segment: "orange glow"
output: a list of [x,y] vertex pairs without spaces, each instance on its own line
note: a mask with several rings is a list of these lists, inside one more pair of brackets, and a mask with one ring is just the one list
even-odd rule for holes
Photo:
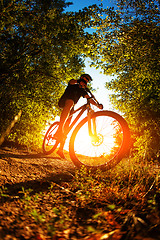
[[78,159],[88,165],[96,165],[103,164],[107,162],[113,158],[117,154],[121,147],[123,139],[123,133],[119,123],[112,118],[110,117],[106,117],[108,118],[101,116],[103,117],[100,117],[96,118],[96,127],[97,135],[93,138],[89,136],[88,131],[88,123],[84,124],[80,129],[77,134],[75,138],[74,145],[74,150]]
[[[95,154],[98,156],[96,157],[103,155],[107,153],[109,154],[111,151],[115,143],[115,140],[112,133],[110,131],[110,134],[106,135],[103,134],[103,132],[98,132],[97,130],[97,137],[91,137],[89,136],[87,123],[77,135],[75,142],[75,148],[77,152],[77,153],[81,154],[81,148],[86,149],[86,145],[87,147],[87,149],[85,153],[85,156],[95,156]],[[95,153],[97,152],[97,154]]]
[[[96,126],[96,132],[95,136],[91,137],[89,136],[88,127],[88,122],[84,123],[79,129],[75,137],[74,142],[74,150],[76,158],[78,158],[80,162],[81,162],[87,165],[99,165],[104,164],[114,158],[117,154],[121,148],[123,141],[123,131],[118,121],[113,118],[109,116],[103,115],[105,116],[99,116],[95,118]],[[68,134],[64,147],[64,152],[67,159],[68,159],[69,155],[69,144],[70,138],[74,129]],[[49,144],[48,143],[48,148],[50,148]]]

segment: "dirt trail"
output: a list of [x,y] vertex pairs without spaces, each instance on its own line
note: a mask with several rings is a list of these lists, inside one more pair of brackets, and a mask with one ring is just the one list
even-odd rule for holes
[[[45,154],[9,147],[0,147],[0,239],[6,240],[11,239],[15,240],[20,239],[31,239],[36,240],[41,239],[45,240],[50,239],[100,239],[106,235],[106,239],[110,239],[110,234],[114,235],[112,239],[137,239],[141,240],[146,239],[155,240],[160,239],[159,226],[159,213],[152,209],[152,212],[148,213],[148,209],[144,209],[145,205],[140,207],[134,199],[125,206],[129,207],[120,212],[116,209],[112,211],[107,209],[108,203],[110,206],[114,204],[108,200],[105,203],[104,198],[97,198],[94,203],[94,197],[89,204],[85,203],[83,195],[79,195],[78,201],[75,192],[80,191],[77,187],[72,191],[65,191],[65,186],[69,187],[74,177],[76,168],[70,160],[66,160],[60,159],[56,153],[45,157]],[[86,226],[93,226],[93,230],[96,226],[101,226],[101,233],[92,235]],[[53,209],[56,208],[63,205],[62,211],[62,215],[56,215]],[[68,229],[66,234],[66,229],[59,222],[63,220]],[[51,185],[54,186],[54,194],[48,190]],[[95,213],[100,213],[101,218],[92,218],[92,216],[96,216]],[[25,193],[29,192],[28,189],[31,189],[30,195],[24,198]],[[52,234],[56,234],[55,237],[48,237],[50,234],[48,225]],[[39,198],[26,198],[32,195]],[[43,220],[42,216],[45,216],[45,223]],[[140,215],[139,212],[142,209],[143,211]],[[53,226],[56,226],[55,231]],[[122,204],[122,210],[124,207]]]
[[41,183],[41,188],[44,182],[46,184],[52,182],[68,181],[72,179],[75,169],[75,167],[71,161],[61,159],[58,155],[54,154],[47,156],[42,153],[30,152],[23,150],[18,149],[14,148],[4,147],[0,149],[0,186],[5,186],[12,189],[16,188],[16,190],[25,186],[25,188],[38,188]]

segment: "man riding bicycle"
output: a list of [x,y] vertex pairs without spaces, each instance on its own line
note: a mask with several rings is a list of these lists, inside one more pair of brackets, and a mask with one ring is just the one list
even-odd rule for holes
[[69,115],[72,114],[72,113],[74,109],[74,105],[77,103],[81,96],[88,99],[89,98],[91,98],[90,101],[90,103],[96,106],[100,109],[103,109],[103,105],[101,104],[99,104],[90,97],[87,91],[87,83],[88,83],[93,80],[89,74],[82,74],[78,80],[72,79],[70,80],[66,89],[64,93],[61,97],[58,103],[59,107],[63,109],[62,110],[60,118],[60,122],[58,130],[54,136],[54,138],[58,140],[62,143],[57,153],[60,157],[64,158],[63,149],[63,144],[65,137],[65,130],[68,127],[71,120],[70,118],[67,122],[67,120]]

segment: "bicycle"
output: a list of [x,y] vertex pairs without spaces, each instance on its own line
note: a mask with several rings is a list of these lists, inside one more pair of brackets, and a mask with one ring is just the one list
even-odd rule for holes
[[[85,166],[90,169],[109,169],[113,167],[121,161],[121,159],[129,152],[130,133],[128,125],[124,118],[117,113],[110,111],[106,110],[94,111],[90,103],[90,99],[87,99],[87,103],[75,110],[73,112],[69,117],[68,120],[71,121],[66,133],[66,137],[73,129],[69,142],[69,154],[71,159],[75,166],[79,168]],[[58,146],[60,144],[65,144],[55,139],[54,140],[54,135],[58,129],[59,122],[54,122],[49,128],[46,133],[43,142],[43,153],[47,155],[52,153]],[[79,120],[82,115],[87,109],[87,116],[79,121]],[[74,120],[71,120],[72,116],[79,111]],[[92,93],[90,92],[92,98],[99,104]]]

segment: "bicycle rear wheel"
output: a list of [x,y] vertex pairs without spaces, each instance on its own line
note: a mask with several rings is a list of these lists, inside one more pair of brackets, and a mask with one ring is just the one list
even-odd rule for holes
[[42,147],[43,149],[43,153],[47,155],[51,154],[57,147],[59,143],[58,141],[57,143],[57,139],[56,141],[53,136],[54,136],[54,135],[58,129],[59,125],[59,122],[56,122],[52,124],[47,131],[44,138]]
[[95,137],[90,137],[88,133],[88,122],[87,117],[80,122],[75,129],[72,134],[69,145],[69,150],[71,159],[77,167],[81,167],[83,165],[88,168],[99,169],[97,168],[105,169],[109,169],[115,166],[125,155],[129,149],[129,145],[130,135],[128,126],[126,121],[118,114],[111,111],[100,111],[94,113],[91,118],[91,121],[94,120],[96,124],[96,128],[97,134]]

